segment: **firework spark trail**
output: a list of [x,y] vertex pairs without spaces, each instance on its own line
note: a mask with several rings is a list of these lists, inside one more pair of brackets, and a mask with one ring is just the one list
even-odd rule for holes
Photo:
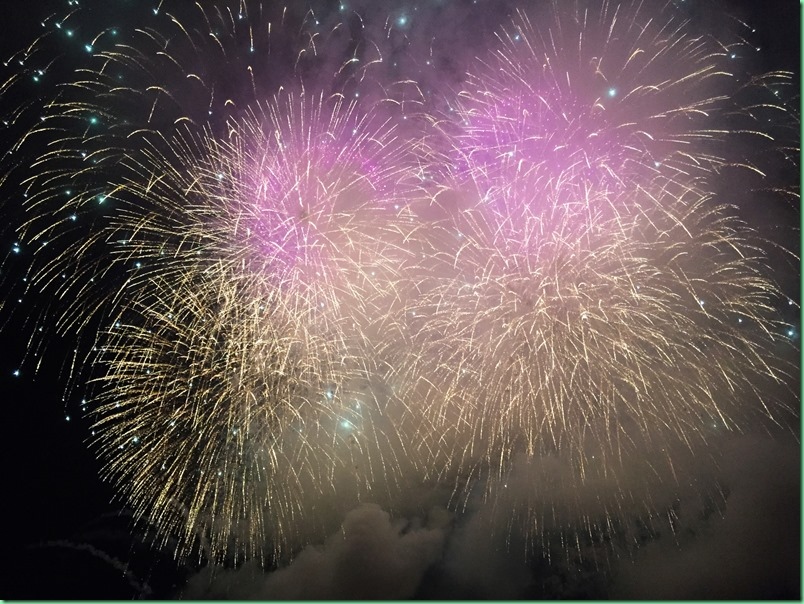
[[[150,23],[119,43],[112,28],[92,40],[93,54],[46,107],[44,119],[21,136],[15,151],[45,150],[27,164],[25,215],[19,237],[37,251],[29,285],[50,294],[59,332],[74,334],[92,350],[85,363],[77,352],[72,380],[81,382],[91,364],[96,442],[105,474],[165,545],[178,534],[178,556],[200,547],[213,558],[275,555],[330,531],[326,523],[367,498],[392,508],[405,484],[425,476],[467,498],[479,475],[486,495],[504,502],[507,476],[525,472],[528,486],[513,504],[527,507],[528,531],[577,524],[613,534],[617,518],[634,510],[661,513],[650,488],[657,481],[683,482],[687,462],[725,431],[740,430],[758,414],[782,423],[787,412],[763,386],[788,380],[773,350],[778,327],[770,317],[778,290],[767,276],[766,246],[718,198],[718,186],[729,168],[760,174],[752,158],[732,157],[724,147],[733,137],[777,145],[735,98],[741,89],[727,67],[741,47],[695,35],[667,9],[655,16],[643,3],[604,4],[592,10],[557,2],[544,26],[534,27],[524,11],[500,34],[498,48],[471,69],[461,95],[428,105],[414,77],[385,82],[381,40],[354,39],[344,17],[232,1],[208,5],[163,4]],[[758,90],[790,80],[781,72],[749,83]],[[450,114],[427,116],[428,106],[452,106]],[[390,41],[399,23],[386,22],[383,34]]]
[[[410,307],[410,336],[401,348],[417,353],[400,366],[400,374],[416,376],[410,396],[414,416],[422,412],[415,401],[448,400],[428,407],[424,432],[457,432],[459,447],[469,442],[478,450],[469,457],[509,456],[513,447],[529,451],[577,449],[572,443],[579,430],[607,426],[597,437],[616,459],[623,457],[613,440],[617,422],[631,416],[646,432],[697,440],[696,426],[705,416],[733,429],[740,424],[740,392],[758,394],[752,384],[759,374],[782,378],[766,361],[773,338],[762,329],[779,329],[767,318],[777,291],[762,275],[763,257],[747,238],[751,233],[717,209],[706,209],[705,200],[651,198],[650,193],[639,189],[616,219],[598,219],[579,224],[580,215],[565,205],[565,214],[546,226],[540,213],[502,235],[473,232],[465,226],[483,221],[465,221],[456,266],[458,278],[440,279]],[[440,453],[457,464],[465,452],[449,450]],[[748,333],[741,323],[755,325]],[[422,392],[422,386],[439,394]],[[718,400],[726,392],[730,400]]]

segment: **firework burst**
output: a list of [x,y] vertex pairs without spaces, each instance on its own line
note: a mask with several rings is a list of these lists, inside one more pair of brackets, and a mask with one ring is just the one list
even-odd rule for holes
[[250,554],[258,553],[268,537],[282,541],[291,538],[294,515],[311,519],[300,511],[305,493],[334,489],[339,470],[354,476],[351,486],[340,482],[339,495],[350,488],[362,493],[395,480],[394,434],[371,437],[370,417],[379,404],[363,391],[371,379],[371,348],[364,335],[368,321],[382,308],[399,261],[391,244],[396,231],[382,228],[395,213],[394,168],[399,149],[389,142],[394,131],[384,121],[372,126],[339,96],[308,98],[303,91],[297,95],[282,93],[268,109],[231,126],[227,139],[174,140],[168,153],[145,152],[125,162],[130,171],[114,195],[121,208],[102,238],[127,238],[114,257],[119,266],[135,267],[122,286],[113,326],[96,345],[107,368],[98,422],[103,456],[109,460],[109,473],[137,507],[149,511],[153,525],[173,529],[163,518],[166,501],[179,500],[189,515],[183,525],[189,548],[199,520],[214,532],[210,544],[213,552],[231,551],[231,536],[246,534]]
[[[371,349],[364,332],[394,293],[388,290],[403,256],[393,221],[398,214],[405,142],[379,108],[367,113],[341,92],[310,92],[300,83],[263,97],[272,80],[242,66],[243,54],[277,41],[261,39],[222,6],[199,31],[169,14],[168,35],[156,29],[139,31],[137,45],[117,44],[95,56],[92,67],[80,72],[27,137],[30,145],[46,137],[53,150],[34,161],[27,204],[31,216],[22,229],[26,241],[51,244],[31,272],[32,284],[61,299],[57,325],[64,332],[79,332],[92,349],[86,362],[77,353],[74,367],[94,365],[93,433],[106,475],[163,542],[178,535],[177,555],[184,556],[201,544],[210,556],[263,556],[323,530],[308,502],[314,492],[320,504],[329,497],[352,503],[370,491],[381,500],[394,489],[401,445],[388,422],[379,416],[383,396],[370,369]],[[296,70],[281,76],[304,79],[303,56],[314,53],[319,36],[304,29],[319,23],[308,13],[303,16]],[[235,102],[220,90],[247,76],[252,86]],[[287,43],[290,16],[283,9],[277,27]],[[265,16],[260,33],[273,31],[272,21]],[[280,45],[279,65],[284,67],[288,48]],[[241,48],[247,31],[251,46]]]
[[[164,2],[132,32],[106,29],[85,45],[87,54],[42,105],[33,125],[26,105],[2,105],[7,121],[22,130],[7,157],[2,185],[25,190],[18,238],[34,254],[25,287],[45,293],[59,333],[78,337],[69,384],[92,389],[93,444],[104,463],[104,473],[164,546],[177,536],[176,554],[268,558],[315,539],[361,500],[393,507],[405,485],[423,477],[467,499],[480,480],[485,498],[523,509],[527,532],[617,533],[617,520],[629,513],[659,514],[658,482],[683,487],[694,457],[715,457],[710,444],[760,418],[784,425],[791,411],[778,394],[792,373],[779,358],[781,324],[772,317],[780,292],[769,277],[768,243],[749,229],[735,207],[751,197],[726,198],[725,182],[737,173],[764,180],[763,153],[786,146],[760,124],[767,112],[788,115],[783,104],[764,98],[792,78],[784,72],[747,80],[732,67],[747,45],[695,33],[670,4],[657,12],[647,3],[553,3],[544,19],[520,10],[489,53],[473,63],[458,94],[448,96],[430,71],[425,79],[446,96],[427,100],[426,87],[393,63],[410,43],[407,17],[388,18],[376,37],[342,4],[318,12],[225,1],[202,5]],[[413,50],[399,65],[431,65],[435,41],[425,62]],[[25,52],[25,61],[39,56],[39,42]],[[525,488],[505,492],[509,476]],[[0,92],[21,85],[16,73]],[[762,188],[796,194],[766,182]]]
[[[597,533],[608,533],[633,502],[662,516],[661,503],[652,505],[649,485],[682,484],[694,456],[713,456],[720,433],[743,430],[760,418],[785,424],[794,412],[780,401],[794,371],[777,357],[785,326],[772,318],[781,293],[772,282],[765,243],[740,220],[734,208],[718,202],[721,180],[735,168],[754,175],[761,171],[744,158],[739,166],[726,157],[725,142],[740,132],[752,141],[773,138],[761,131],[732,130],[727,124],[756,117],[733,107],[739,85],[725,67],[740,50],[691,33],[686,24],[643,12],[642,5],[603,5],[597,9],[555,5],[544,27],[535,29],[522,11],[490,57],[474,66],[451,114],[435,122],[444,136],[433,145],[429,158],[447,157],[450,175],[419,213],[430,225],[421,231],[430,259],[412,288],[396,342],[389,351],[407,424],[430,476],[455,483],[455,495],[468,496],[473,477],[486,476],[486,496],[508,498],[501,490],[516,458],[527,468],[529,488],[520,494],[530,530],[541,534],[567,522],[562,510],[570,509]],[[585,492],[592,489],[598,502],[592,507]],[[631,483],[645,492],[634,500]],[[775,73],[777,84],[790,76]]]

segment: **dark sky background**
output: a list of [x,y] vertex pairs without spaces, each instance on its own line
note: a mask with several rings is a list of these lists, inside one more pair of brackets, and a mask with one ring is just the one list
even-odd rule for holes
[[[116,501],[112,488],[99,479],[100,464],[86,446],[88,424],[79,417],[80,392],[72,392],[65,403],[63,365],[73,345],[52,337],[40,360],[28,357],[30,329],[4,310],[0,326],[0,398],[2,402],[3,483],[6,505],[0,596],[5,599],[34,598],[98,598],[107,599],[201,597],[327,597],[392,596],[432,598],[522,598],[800,598],[800,447],[794,438],[781,435],[774,439],[749,434],[729,441],[723,469],[731,484],[726,514],[697,523],[682,547],[669,538],[649,540],[632,560],[620,559],[612,576],[587,568],[548,567],[540,560],[526,560],[519,550],[508,552],[485,537],[475,520],[484,511],[471,509],[459,520],[431,516],[410,522],[404,530],[381,509],[366,505],[351,512],[343,523],[362,529],[359,555],[333,536],[318,548],[304,550],[292,567],[270,574],[249,566],[219,572],[214,578],[196,562],[177,564],[168,552],[155,551],[122,502]],[[726,2],[729,9],[755,28],[751,41],[763,49],[756,57],[757,69],[787,69],[799,74],[800,8],[791,0]],[[41,29],[40,20],[52,12],[63,12],[66,1],[25,3],[5,12],[4,36],[0,40],[0,54],[4,59],[34,38]],[[0,297],[10,307],[20,275],[4,265]],[[784,209],[758,220],[798,222],[798,212]],[[798,301],[798,274],[789,274],[784,284],[787,294]],[[481,0],[489,22],[494,22],[503,3]],[[14,233],[0,233],[0,257],[13,247]],[[395,11],[403,4],[386,0],[373,5],[375,10]],[[15,135],[12,127],[1,133],[3,151]],[[790,324],[800,325],[796,311],[787,311]],[[693,15],[700,0],[685,0]],[[133,2],[123,2],[131,13]],[[417,4],[427,11],[427,1]]]

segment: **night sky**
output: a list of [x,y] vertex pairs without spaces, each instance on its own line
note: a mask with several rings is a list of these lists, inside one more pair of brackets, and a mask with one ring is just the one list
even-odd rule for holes
[[[22,188],[13,175],[0,185],[0,339],[0,389],[3,399],[4,481],[7,505],[1,595],[5,599],[257,598],[321,598],[652,599],[800,599],[800,447],[797,428],[741,426],[746,432],[723,438],[720,471],[722,501],[704,505],[679,499],[682,512],[677,536],[646,530],[640,546],[603,564],[549,562],[539,555],[525,555],[526,540],[516,533],[506,539],[504,526],[491,535],[487,532],[492,512],[473,492],[460,511],[444,505],[441,495],[412,495],[394,516],[370,502],[348,510],[341,521],[356,541],[344,542],[335,531],[326,531],[287,568],[263,570],[251,563],[234,563],[212,570],[205,559],[174,560],[170,545],[162,550],[150,545],[153,537],[109,484],[101,480],[102,464],[88,447],[90,421],[82,417],[82,400],[92,396],[92,387],[70,379],[75,338],[53,334],[53,323],[64,305],[50,295],[24,291],[28,249],[17,250],[17,227],[27,216],[21,208]],[[439,34],[457,48],[454,62],[442,65],[442,81],[458,86],[465,56],[473,56],[520,3],[510,1],[386,0],[370,4],[370,24],[417,10],[411,29],[449,16],[455,28]],[[95,32],[110,27],[133,28],[150,17],[148,1],[82,2],[74,42],[59,32],[43,44],[43,53],[54,52],[52,77],[38,89],[31,84],[0,92],[3,113],[30,99],[34,107],[56,94],[53,83],[80,64]],[[723,7],[752,27],[749,42],[760,49],[750,60],[753,74],[782,69],[795,73],[786,99],[797,109],[800,84],[800,8],[790,0],[759,1],[724,2]],[[75,8],[69,0],[46,0],[7,11],[5,33],[0,43],[4,61],[41,35],[43,18],[48,28]],[[783,298],[775,310],[777,320],[788,326],[791,343],[780,345],[779,352],[799,370],[798,347],[800,289],[799,264],[771,254]],[[799,254],[799,209],[798,200],[740,208],[747,221],[767,237]],[[698,27],[727,32],[727,20],[703,0],[676,1]],[[0,129],[3,175],[18,159],[8,151],[25,130],[23,118]],[[788,189],[798,189],[798,175],[783,167],[771,177]],[[796,376],[786,400],[797,416],[799,384]],[[427,36],[408,32],[414,46]],[[319,1],[322,14],[332,14],[332,6]],[[3,78],[14,72],[7,66]]]

